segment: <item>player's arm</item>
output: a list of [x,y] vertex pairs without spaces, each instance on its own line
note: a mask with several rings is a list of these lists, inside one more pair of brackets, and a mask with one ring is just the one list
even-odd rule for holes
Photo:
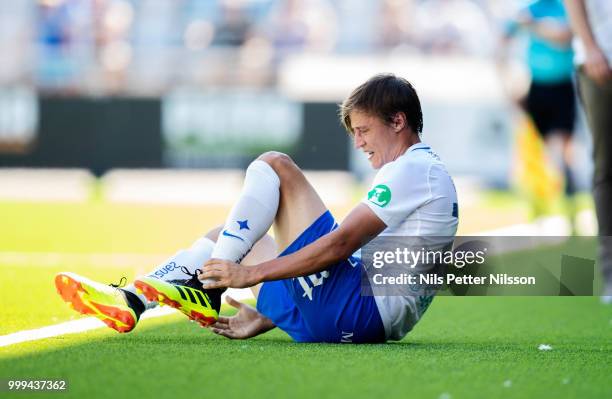
[[210,260],[204,267],[200,279],[211,279],[215,281],[206,284],[204,288],[230,287],[239,288],[252,286],[262,282],[309,275],[321,271],[342,260],[346,259],[358,249],[375,237],[386,228],[385,223],[367,206],[359,203],[349,214],[337,229],[292,254],[252,266],[240,266],[231,262],[214,259]]
[[348,258],[352,254],[383,231],[387,227],[382,220],[371,211],[369,207],[363,204],[358,204],[349,214],[336,230],[319,238],[318,240],[288,256],[271,260],[255,266],[255,274],[258,278],[258,282],[283,279],[293,277],[304,276],[324,270],[331,265]]
[[573,31],[580,39],[585,47],[586,57],[584,64],[584,72],[592,79],[601,84],[612,78],[612,72],[605,55],[597,43],[590,26],[585,5],[583,0],[565,0],[564,3],[569,16],[571,26]]
[[539,36],[544,39],[554,43],[561,46],[565,46],[571,43],[572,36],[572,32],[568,25],[552,20],[544,20],[535,24],[531,29]]
[[583,0],[565,0],[564,2],[570,21],[570,23],[574,32],[582,41],[586,48],[597,47],[597,44],[595,40],[589,24],[585,5]]

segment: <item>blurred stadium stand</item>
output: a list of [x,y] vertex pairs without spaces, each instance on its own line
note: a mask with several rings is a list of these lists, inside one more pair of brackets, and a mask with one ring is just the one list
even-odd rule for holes
[[[454,175],[474,176],[485,186],[507,187],[512,163],[514,115],[502,86],[521,87],[522,81],[503,82],[495,67],[494,58],[501,23],[519,3],[493,0],[272,0],[19,0],[0,3],[0,55],[0,73],[0,167],[82,167],[99,176],[114,168],[242,168],[258,153],[271,148],[289,152],[305,169],[353,171],[361,180],[371,174],[363,156],[351,150],[351,143],[335,118],[337,104],[353,87],[375,73],[392,71],[413,81],[422,97],[425,116],[424,139],[436,148]],[[577,142],[578,184],[586,188],[590,171],[587,134],[580,133]]]

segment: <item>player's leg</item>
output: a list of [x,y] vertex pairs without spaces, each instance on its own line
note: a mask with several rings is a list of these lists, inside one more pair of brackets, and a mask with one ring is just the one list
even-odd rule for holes
[[[266,288],[264,298],[260,301],[260,297],[259,293],[263,284],[251,287],[254,296],[257,300],[257,310],[261,313],[261,306],[265,304],[272,308],[277,323],[279,323],[285,332],[298,342],[312,342],[316,340],[309,334],[304,320],[282,281],[265,282]],[[267,261],[277,256],[277,245],[270,235],[264,235],[242,261],[241,264],[248,265],[253,265]],[[222,231],[224,226],[221,226],[211,231],[205,236],[215,242]]]
[[275,227],[275,239],[280,250],[284,249],[291,243],[319,217],[325,212],[326,208],[314,189],[294,162],[287,155],[276,152],[267,152],[251,163],[247,169],[243,189],[240,196],[230,212],[215,246],[212,257],[240,262],[253,246],[269,229],[274,223]]
[[568,197],[575,195],[576,191],[576,187],[575,180],[573,177],[572,170],[574,163],[574,152],[572,134],[570,131],[561,131],[562,143],[563,172],[565,177],[566,184],[565,191]]
[[[373,297],[361,297],[361,265],[356,259],[352,258],[331,266],[326,270],[309,276],[263,283],[257,305],[258,310],[298,341],[359,342],[380,342],[385,339],[384,328]],[[258,158],[267,163],[276,173],[280,181],[280,196],[278,209],[274,221],[275,240],[283,254],[293,253],[333,230],[337,225],[320,198],[296,164],[287,155],[275,152],[268,152]]]
[[138,321],[140,315],[145,309],[144,304],[133,294],[122,290],[116,285],[105,285],[70,272],[63,272],[56,275],[55,283],[57,291],[64,301],[70,304],[73,309],[82,314],[96,317],[112,328],[119,332],[129,332],[134,328]]
[[[126,302],[144,303],[145,308],[155,307],[155,301],[160,300],[179,309],[184,313],[204,324],[214,321],[220,305],[220,293],[214,292],[212,296],[202,295],[200,283],[197,279],[197,270],[211,257],[240,261],[265,234],[273,222],[277,222],[277,232],[281,248],[289,244],[318,217],[326,211],[323,203],[297,167],[287,155],[271,152],[263,155],[249,166],[241,195],[231,212],[216,245],[211,245],[211,240],[204,237],[200,239],[188,250],[180,251],[156,268],[151,274],[120,290],[109,291],[105,285],[95,286],[75,275],[64,275],[55,282],[63,299],[75,305],[76,300],[85,301],[84,306],[74,306],[78,311],[94,315],[100,318],[115,314],[117,309],[125,307]],[[144,308],[130,313],[130,326],[122,327],[122,332],[132,330]],[[101,298],[92,298],[90,304],[88,292],[102,292],[104,288],[108,293],[103,296],[104,304],[97,303]],[[166,282],[184,287],[171,290]],[[78,289],[82,284],[88,285],[88,289]],[[100,314],[100,304],[105,310]],[[256,254],[251,261],[256,261]]]
[[[218,239],[213,256],[232,260],[241,259],[244,255],[240,248],[246,248],[244,241],[257,239],[257,235],[249,235],[255,230],[265,233],[274,222],[276,241],[283,254],[294,252],[333,230],[337,224],[301,171],[287,155],[275,152],[268,152],[259,157],[248,169],[243,192],[231,212]],[[298,341],[363,342],[379,342],[384,340],[384,329],[373,298],[360,296],[360,265],[353,259],[330,266],[329,270],[309,276],[263,283],[258,297],[257,310]],[[274,214],[267,212],[267,218],[254,218],[257,214],[250,205],[255,203],[255,208],[261,209],[261,201],[276,204]],[[249,229],[241,228],[248,223]],[[317,331],[313,336],[310,331]]]
[[[119,332],[128,332],[134,328],[143,312],[156,306],[158,297],[143,293],[138,280],[124,287],[116,285],[107,285],[99,283],[73,273],[59,273],[56,277],[55,282],[57,290],[64,300],[80,313],[95,316]],[[190,313],[194,311],[201,315],[203,320],[210,323],[217,319],[220,302],[220,293],[217,299],[210,293],[200,291],[201,287],[197,279],[196,270],[210,258],[214,243],[206,237],[201,237],[189,248],[181,250],[157,266],[149,275],[143,278],[156,283],[168,282],[176,295],[182,294],[193,301],[182,304],[184,309]],[[180,292],[170,284],[179,284],[185,286]]]
[[576,113],[576,96],[573,82],[569,80],[554,86],[549,97],[550,117],[551,132],[550,136],[556,138],[556,152],[554,156],[558,165],[559,170],[564,177],[565,187],[565,200],[568,213],[572,227],[574,227],[575,208],[574,201],[574,197],[576,190],[575,180],[573,177],[573,143],[572,139],[575,125]]
[[572,234],[575,234],[575,218],[576,214],[575,199],[576,187],[573,175],[573,155],[572,132],[564,129],[556,129],[550,131],[546,136],[546,145],[547,153],[561,176],[563,176],[564,188],[563,205],[565,209],[565,213],[567,217],[572,230]]
[[577,234],[576,218],[577,214],[576,194],[577,190],[576,181],[574,177],[574,148],[573,144],[572,131],[564,130],[561,131],[562,145],[562,171],[564,178],[565,185],[564,186],[565,197],[564,204],[566,209],[566,213],[569,219],[572,230],[572,236]]
[[553,133],[559,140],[559,152],[558,159],[559,169],[564,179],[564,188],[565,194],[564,203],[566,210],[572,229],[572,233],[575,233],[576,228],[575,223],[576,210],[575,201],[576,186],[573,174],[573,137],[576,115],[576,95],[574,85],[571,79],[556,86],[551,102],[554,107],[551,118],[554,129]]
[[612,160],[612,112],[612,81],[609,81],[602,86],[590,79],[583,71],[579,69],[578,74],[580,97],[584,105],[585,112],[592,136],[593,142],[593,158],[594,162],[593,185],[593,196],[598,224],[599,248],[598,256],[604,280],[604,290],[602,298],[602,302],[612,305]]
[[279,207],[274,222],[275,240],[280,251],[285,249],[316,220],[328,209],[300,169],[288,155],[277,152],[269,152],[258,157],[273,168],[279,177],[281,182]]
[[[277,245],[273,238],[269,235],[266,235],[257,242],[249,253],[245,257],[240,264],[247,265],[255,265],[275,258],[278,254]],[[206,235],[207,238],[216,243],[220,233],[222,232],[224,226],[221,225],[209,231]],[[259,284],[250,288],[255,298],[257,299],[261,285]]]
[[[138,278],[134,284],[135,288],[144,295],[147,301],[157,301],[177,309],[193,320],[205,326],[215,322],[218,317],[221,305],[221,296],[226,289],[203,289],[202,284],[198,278],[200,270],[204,263],[210,259],[220,228],[215,228],[195,243],[201,242],[202,246],[196,246],[195,250],[189,250],[180,254],[181,259],[171,258],[167,264],[173,265],[170,277],[160,275],[159,270],[154,271],[150,275]],[[262,262],[276,257],[276,248],[273,239],[266,235],[259,240],[245,259],[248,262]],[[162,267],[162,271],[168,270]],[[176,265],[180,266],[177,270]]]
[[556,129],[549,132],[546,136],[545,140],[547,151],[553,161],[555,166],[564,177],[565,183],[565,193],[568,197],[574,195],[575,191],[575,185],[571,170],[573,163],[573,153],[572,132],[562,129]]
[[[201,284],[197,279],[197,270],[209,259],[220,227],[210,231],[206,236],[196,240],[191,247],[179,251],[160,264],[145,277],[138,279],[135,283],[122,287],[102,284],[72,273],[61,273],[56,276],[55,283],[59,294],[78,312],[99,318],[112,328],[120,332],[129,332],[134,328],[143,312],[156,306],[160,296],[188,315],[204,324],[215,322],[220,306],[222,290],[203,290]],[[266,235],[253,249],[245,261],[256,263],[271,259],[276,256],[276,247],[272,238]],[[162,292],[153,293],[148,288],[158,289]],[[142,293],[143,288],[149,292]]]

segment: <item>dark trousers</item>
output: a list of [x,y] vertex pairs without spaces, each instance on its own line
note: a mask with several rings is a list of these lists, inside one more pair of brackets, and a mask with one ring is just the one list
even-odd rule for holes
[[605,282],[608,288],[612,288],[612,79],[603,86],[599,85],[589,78],[583,71],[578,70],[578,84],[580,97],[584,107],[587,119],[593,138],[593,156],[594,162],[593,193],[599,227],[600,246],[599,251],[599,258]]

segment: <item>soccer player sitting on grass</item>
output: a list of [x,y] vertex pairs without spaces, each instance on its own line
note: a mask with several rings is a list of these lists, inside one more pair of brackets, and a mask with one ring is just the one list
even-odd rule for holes
[[[177,253],[150,274],[123,288],[103,285],[71,273],[60,273],[56,278],[57,292],[79,312],[96,316],[118,331],[127,332],[134,328],[141,314],[159,302],[174,307],[217,334],[230,338],[249,338],[278,327],[299,342],[381,342],[401,339],[413,328],[427,308],[430,299],[417,296],[367,296],[361,294],[361,271],[363,267],[358,250],[366,243],[378,236],[432,236],[454,238],[458,223],[457,198],[452,180],[439,158],[420,138],[423,122],[419,98],[409,81],[392,75],[377,75],[354,90],[341,106],[341,121],[352,136],[355,148],[364,152],[373,168],[379,169],[370,191],[340,224],[336,222],[302,172],[287,155],[276,152],[265,152],[247,168],[243,190],[222,227],[213,230],[195,242],[191,248]],[[239,309],[234,317],[219,317],[221,294],[226,287],[253,287],[258,302],[256,309],[227,297],[228,303]],[[274,223],[275,241],[266,233]],[[276,247],[284,250],[276,258]]]

